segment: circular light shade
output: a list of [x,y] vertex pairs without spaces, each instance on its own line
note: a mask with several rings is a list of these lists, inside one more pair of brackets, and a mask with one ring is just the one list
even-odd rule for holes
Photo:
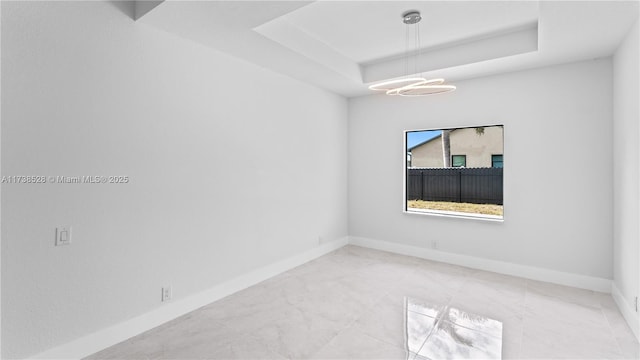
[[368,86],[370,90],[384,91],[388,91],[393,90],[404,87],[420,83],[421,84],[428,80],[420,77],[418,78],[409,78],[399,79],[382,82]]
[[416,86],[406,86],[402,88],[397,90],[397,95],[410,97],[413,96],[423,96],[444,93],[454,91],[457,87],[453,85],[418,85]]
[[429,80],[425,80],[421,81],[411,84],[400,87],[395,88],[393,89],[387,90],[386,94],[389,95],[399,95],[399,91],[404,89],[406,88],[419,86],[430,85],[439,85],[443,84],[445,80],[443,79],[433,79]]

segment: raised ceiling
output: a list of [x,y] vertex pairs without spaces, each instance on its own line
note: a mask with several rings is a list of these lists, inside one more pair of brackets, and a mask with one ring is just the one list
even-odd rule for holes
[[628,1],[361,1],[165,1],[138,20],[262,66],[348,97],[369,94],[367,86],[370,82],[404,76],[403,56],[405,52],[406,27],[401,20],[401,13],[410,9],[422,11],[423,19],[420,25],[421,52],[416,69],[428,77],[445,77],[450,82],[476,77],[611,55],[638,16],[638,1]]
[[327,44],[337,52],[357,63],[368,63],[403,54],[405,50],[405,38],[406,26],[402,21],[402,14],[409,9],[421,10],[421,46],[426,49],[455,43],[483,35],[498,33],[538,22],[538,2],[430,2],[420,1],[406,2],[402,1],[390,2],[349,1],[337,2],[318,1],[295,10],[272,21],[287,24],[289,28],[295,28],[312,38]]

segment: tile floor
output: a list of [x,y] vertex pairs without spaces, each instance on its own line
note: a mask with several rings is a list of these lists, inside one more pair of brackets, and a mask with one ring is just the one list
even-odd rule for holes
[[405,304],[403,313],[406,350],[410,358],[447,359],[500,359],[502,351],[502,323],[478,314],[474,314],[446,305],[427,302],[421,299],[405,298]]
[[[638,344],[614,303],[610,295],[513,277],[352,246],[347,246],[252,287],[239,292],[93,355],[88,359],[412,359],[421,360],[427,358],[406,349],[420,348],[420,344],[407,344],[413,337],[406,337],[405,298],[412,298],[435,304],[442,304],[502,322],[502,357],[506,359],[518,358],[537,359],[585,359],[608,358],[639,359]],[[431,348],[419,353],[427,356],[437,349]]]

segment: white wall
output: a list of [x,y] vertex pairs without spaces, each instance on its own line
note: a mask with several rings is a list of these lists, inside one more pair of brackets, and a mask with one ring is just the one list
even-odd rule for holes
[[[2,284],[1,278],[3,278],[0,273],[0,358],[2,353],[2,331],[1,327],[2,317],[2,313],[1,308],[2,310],[1,294],[2,288],[1,284]],[[2,86],[0,85],[0,173],[1,171],[1,158],[2,160],[1,151],[1,129],[2,117],[1,115],[2,111],[1,90]],[[2,229],[1,231],[2,226],[1,205],[0,208],[0,272],[1,274],[1,262],[2,256],[1,257],[2,250],[1,252],[2,245],[1,247],[2,241]],[[2,56],[1,36],[2,20],[2,7],[0,3],[0,60]],[[0,205],[1,203],[2,185],[0,182]],[[0,70],[0,83],[1,85],[1,81],[2,75]]]
[[634,302],[639,293],[640,270],[639,265],[640,213],[639,209],[640,197],[639,189],[640,185],[639,169],[640,157],[640,129],[639,125],[640,113],[638,104],[640,75],[638,68],[640,63],[639,54],[639,26],[637,21],[613,56],[614,112],[613,123],[614,209],[614,284],[623,299],[616,299],[623,313],[638,336],[638,314],[635,310]]
[[[2,330],[3,358],[28,356],[159,307],[161,286],[172,285],[174,301],[211,287],[233,277],[317,246],[319,236],[326,240],[347,236],[347,103],[345,99],[136,22],[121,12],[127,3],[116,5],[106,2],[2,2],[2,175],[128,175],[130,184],[86,184],[2,185]],[[73,226],[71,246],[53,247],[56,225]]]
[[[562,65],[459,82],[457,92],[425,98],[403,98],[374,95],[349,100],[349,234],[353,236],[428,248],[436,240],[440,250],[455,253],[606,279],[612,279],[612,109],[611,60],[606,59]],[[504,219],[504,223],[428,216],[403,213],[403,130],[481,125],[504,124]]]

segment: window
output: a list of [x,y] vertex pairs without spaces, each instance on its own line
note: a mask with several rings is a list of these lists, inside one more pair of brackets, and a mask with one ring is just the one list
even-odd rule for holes
[[503,220],[503,125],[488,125],[482,126],[459,128],[429,129],[412,131],[405,131],[404,159],[405,163],[404,202],[404,211],[410,213],[496,220]]
[[503,168],[503,155],[501,154],[499,155],[492,155],[492,168]]
[[452,157],[451,166],[454,167],[466,167],[466,155],[453,155]]

